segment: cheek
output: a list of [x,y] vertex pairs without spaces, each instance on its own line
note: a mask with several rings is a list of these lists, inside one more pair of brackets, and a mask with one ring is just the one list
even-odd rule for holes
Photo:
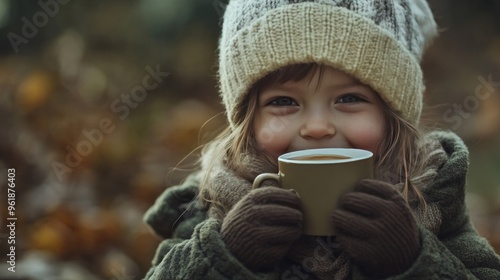
[[256,137],[257,144],[262,148],[269,152],[272,156],[279,156],[285,151],[289,144],[291,138],[286,127],[279,119],[268,118],[266,119],[256,119],[254,130]]
[[364,125],[362,124],[356,126],[352,130],[349,139],[351,143],[354,147],[371,151],[375,154],[377,151],[377,149],[383,138],[384,132],[384,125],[382,122],[378,123],[370,122],[365,122]]

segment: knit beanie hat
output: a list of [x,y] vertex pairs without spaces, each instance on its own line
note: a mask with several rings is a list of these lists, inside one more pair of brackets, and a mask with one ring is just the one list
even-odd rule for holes
[[423,79],[420,63],[424,50],[437,33],[437,27],[429,7],[425,0],[230,0],[225,12],[221,37],[219,43],[219,75],[220,91],[230,125],[233,129],[238,120],[236,109],[240,106],[254,83],[268,74],[284,66],[300,63],[316,63],[331,66],[348,73],[380,94],[383,100],[406,120],[413,124],[418,124],[422,107]]

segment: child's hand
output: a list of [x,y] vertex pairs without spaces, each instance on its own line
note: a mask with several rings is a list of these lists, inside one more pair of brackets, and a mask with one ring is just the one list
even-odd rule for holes
[[380,277],[386,277],[401,273],[411,266],[417,256],[420,249],[420,234],[415,220],[410,209],[401,195],[393,186],[384,182],[373,180],[362,180],[353,192],[345,194],[340,200],[339,209],[332,214],[332,221],[336,230],[338,241],[341,245],[365,274]]
[[294,242],[299,239],[302,233],[302,213],[300,207],[301,203],[300,199],[294,192],[274,187],[263,187],[251,191],[246,195],[229,211],[222,224],[221,231],[222,237],[233,254],[237,258],[250,269],[258,271],[270,268],[280,261],[287,253]]

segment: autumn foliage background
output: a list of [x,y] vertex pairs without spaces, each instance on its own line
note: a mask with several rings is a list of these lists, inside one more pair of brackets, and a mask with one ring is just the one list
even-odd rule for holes
[[[221,17],[227,1],[217,0],[135,0],[43,1],[0,0],[0,167],[1,173],[0,214],[0,279],[141,279],[149,267],[159,241],[142,222],[142,215],[164,189],[177,183],[192,170],[198,146],[211,137],[226,124],[216,89],[217,47]],[[425,122],[436,127],[452,129],[464,139],[470,148],[471,162],[467,200],[474,223],[479,231],[500,252],[500,20],[500,2],[492,0],[472,1],[430,1],[442,34],[429,50],[423,63],[427,86]],[[7,271],[6,256],[7,168],[16,168],[16,274]],[[43,20],[41,3],[57,3],[58,10]],[[146,80],[157,84],[135,99],[132,95]],[[27,21],[38,24],[30,39],[22,33]],[[160,81],[146,77],[157,69],[168,74]]]

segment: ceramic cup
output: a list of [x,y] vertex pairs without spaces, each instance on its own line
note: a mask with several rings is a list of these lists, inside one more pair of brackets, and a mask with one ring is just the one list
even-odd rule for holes
[[308,235],[323,236],[331,236],[335,234],[333,226],[330,219],[332,212],[336,209],[338,200],[341,195],[351,190],[359,180],[373,177],[373,152],[357,149],[327,148],[325,149],[313,149],[296,151],[281,155],[278,159],[279,174],[267,173],[258,175],[254,181],[253,188],[259,188],[265,180],[273,180],[281,187],[285,189],[294,189],[301,198],[303,214],[303,233]]

